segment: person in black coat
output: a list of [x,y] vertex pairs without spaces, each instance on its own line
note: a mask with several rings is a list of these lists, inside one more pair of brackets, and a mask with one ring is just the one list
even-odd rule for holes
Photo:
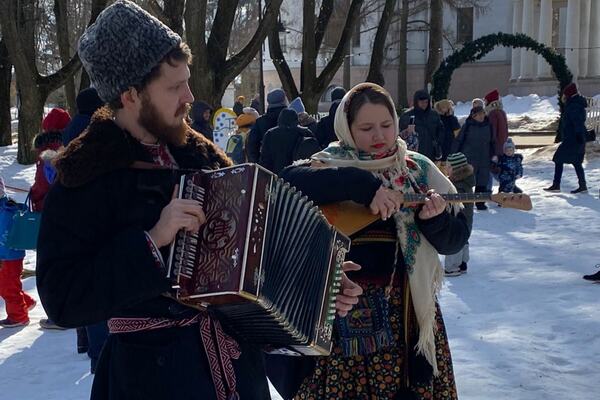
[[191,126],[194,130],[202,134],[211,141],[213,141],[213,128],[210,123],[210,119],[212,112],[212,107],[205,102],[201,101],[197,101],[192,104],[191,117],[193,122]]
[[263,138],[267,131],[277,125],[279,115],[282,110],[286,108],[288,104],[285,93],[282,89],[275,89],[268,93],[267,98],[268,107],[266,113],[257,119],[256,123],[249,133],[248,137],[246,150],[249,162],[258,163],[260,159],[260,152]]
[[332,142],[337,140],[334,129],[334,123],[335,115],[340,103],[340,99],[332,102],[329,110],[329,114],[320,120],[317,125],[315,136],[319,143],[321,148],[325,148]]
[[440,116],[440,118],[444,127],[444,133],[440,144],[442,151],[442,159],[446,161],[448,156],[451,152],[452,144],[456,135],[458,135],[461,127],[459,122],[453,111],[454,103],[450,100],[444,99],[435,103],[434,107]]
[[[298,115],[293,109],[286,109],[281,111],[278,121],[278,126],[267,131],[263,139],[259,164],[278,175],[282,169],[292,164],[295,159],[295,152],[303,138],[308,138],[312,137],[311,131],[307,128],[299,126]],[[315,140],[314,153],[320,150]]]
[[565,102],[564,114],[561,119],[559,129],[561,134],[562,140],[553,157],[553,161],[555,164],[555,172],[552,186],[543,189],[552,192],[560,192],[560,187],[563,169],[564,164],[573,164],[578,178],[578,188],[571,191],[571,193],[578,193],[587,192],[587,187],[585,173],[582,164],[585,156],[586,140],[586,125],[585,127],[587,100],[579,94],[575,83],[571,83],[564,88],[563,93],[563,102]]
[[95,88],[86,88],[79,93],[76,99],[78,114],[75,115],[69,124],[62,133],[63,146],[66,146],[76,137],[87,128],[90,122],[91,118],[95,111],[103,105],[102,101],[99,97]]
[[441,146],[444,140],[444,127],[437,112],[431,108],[431,99],[429,93],[425,90],[419,90],[415,92],[413,100],[413,107],[400,116],[400,132],[406,130],[411,124],[411,117],[414,117],[415,130],[418,134],[418,152],[424,155],[433,161],[444,160]]

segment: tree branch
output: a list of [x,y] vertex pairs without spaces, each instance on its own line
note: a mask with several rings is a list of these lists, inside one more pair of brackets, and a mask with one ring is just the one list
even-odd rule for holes
[[320,48],[325,35],[325,32],[334,9],[334,0],[323,0],[321,5],[320,10],[315,29],[315,45],[318,52]]
[[274,65],[276,69],[284,90],[289,98],[293,99],[299,96],[299,92],[288,64],[281,48],[278,29],[274,27],[269,34],[269,51]]
[[230,38],[231,33],[237,7],[239,0],[219,0],[218,6],[211,30],[207,45],[210,56],[209,62],[216,67],[217,67],[223,64],[227,58]]

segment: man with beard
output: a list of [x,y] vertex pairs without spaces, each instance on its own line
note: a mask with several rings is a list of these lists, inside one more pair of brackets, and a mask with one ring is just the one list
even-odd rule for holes
[[[120,0],[103,11],[80,39],[78,53],[101,99],[109,105],[97,112],[87,132],[72,141],[56,161],[57,179],[47,198],[39,235],[37,258],[37,288],[48,316],[63,327],[85,326],[107,319],[110,332],[98,362],[91,395],[91,399],[226,399],[230,398],[269,399],[269,392],[260,349],[234,339],[222,330],[219,321],[205,313],[185,306],[163,295],[171,288],[164,265],[169,247],[180,228],[196,233],[206,218],[197,201],[174,198],[182,169],[213,169],[232,165],[226,155],[205,138],[188,127],[184,121],[188,106],[194,99],[188,85],[190,52],[179,36],[133,3]],[[356,298],[339,297],[338,309],[347,311]]]

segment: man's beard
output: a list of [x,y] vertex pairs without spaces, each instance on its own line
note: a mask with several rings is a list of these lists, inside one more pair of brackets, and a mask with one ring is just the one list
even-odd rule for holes
[[184,118],[188,113],[190,108],[189,104],[182,105],[176,112],[176,117],[181,117],[180,123],[174,126],[167,123],[160,115],[157,109],[148,97],[142,95],[142,108],[138,119],[138,123],[151,134],[159,140],[171,145],[180,146],[186,144],[186,133],[189,128]]

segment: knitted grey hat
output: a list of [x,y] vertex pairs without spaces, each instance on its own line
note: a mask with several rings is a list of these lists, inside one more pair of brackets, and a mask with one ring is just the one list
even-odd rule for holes
[[142,79],[174,48],[180,44],[181,37],[157,19],[132,2],[125,0],[119,0],[109,7],[102,11],[95,22],[85,30],[79,41],[78,51],[84,67],[88,73],[93,86],[97,89],[99,97],[106,102],[110,102],[116,99],[130,87],[141,83]]

